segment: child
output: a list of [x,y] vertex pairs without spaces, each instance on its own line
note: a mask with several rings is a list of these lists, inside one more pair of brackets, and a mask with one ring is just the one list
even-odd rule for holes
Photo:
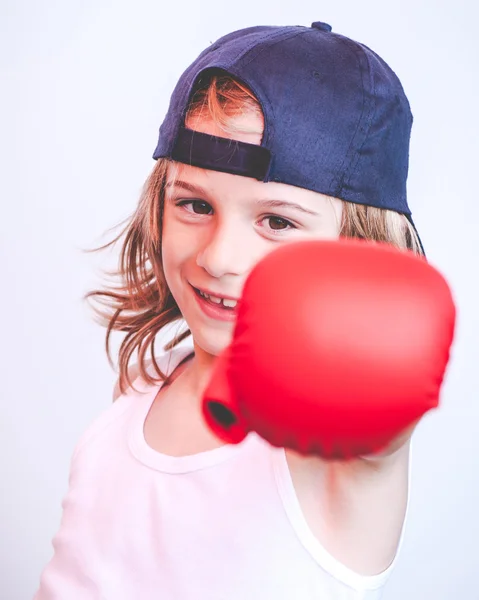
[[[281,599],[375,600],[380,597],[398,551],[407,507],[410,432],[405,434],[380,455],[338,462],[274,447],[252,432],[238,445],[223,444],[204,423],[200,402],[217,355],[231,342],[236,307],[248,272],[272,249],[295,240],[352,237],[381,241],[422,254],[422,250],[405,197],[412,116],[399,80],[387,65],[369,48],[332,32],[328,25],[317,21],[310,27],[256,27],[228,34],[204,51],[182,76],[175,89],[154,156],[157,161],[133,217],[123,234],[119,287],[90,294],[103,303],[108,326],[107,343],[113,329],[126,332],[119,354],[120,376],[113,405],[94,422],[75,448],[60,530],[54,540],[54,555],[43,574],[35,600],[132,599],[210,600]],[[167,325],[183,318],[190,330],[173,340],[162,355],[155,354],[155,337]],[[191,334],[191,346],[174,347]],[[129,366],[135,353],[139,365]]]

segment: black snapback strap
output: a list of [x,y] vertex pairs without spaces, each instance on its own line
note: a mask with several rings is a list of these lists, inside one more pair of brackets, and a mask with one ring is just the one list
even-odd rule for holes
[[181,127],[179,131],[170,157],[176,161],[201,168],[254,178],[261,181],[265,179],[268,173],[271,161],[271,154],[269,150],[261,146],[206,134]]

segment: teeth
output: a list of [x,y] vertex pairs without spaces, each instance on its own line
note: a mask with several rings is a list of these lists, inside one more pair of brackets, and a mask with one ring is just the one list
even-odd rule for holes
[[229,307],[232,308],[236,307],[237,303],[237,300],[223,299],[223,303],[225,307]]
[[237,306],[237,301],[214,296],[208,294],[200,290],[198,290],[200,295],[206,299],[207,299],[216,304],[224,303],[223,304],[224,306],[229,308],[233,308]]

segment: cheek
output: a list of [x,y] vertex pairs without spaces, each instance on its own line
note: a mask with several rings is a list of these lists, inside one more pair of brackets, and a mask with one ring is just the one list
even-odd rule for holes
[[201,237],[201,232],[192,227],[180,222],[172,216],[165,206],[162,234],[162,256],[163,268],[168,285],[170,286],[170,281],[178,280],[181,274],[185,269],[189,269],[196,264],[197,256],[201,249],[202,240]]
[[188,244],[186,244],[180,231],[175,231],[178,229],[172,224],[167,224],[165,219],[162,235],[162,256],[163,268],[167,282],[169,285],[169,280],[174,273],[188,260],[189,248]]

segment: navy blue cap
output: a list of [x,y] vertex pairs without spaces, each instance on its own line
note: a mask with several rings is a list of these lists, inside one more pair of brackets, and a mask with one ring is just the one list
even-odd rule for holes
[[[406,186],[412,116],[409,104],[399,79],[389,66],[372,50],[360,43],[333,32],[328,24],[316,21],[311,27],[295,26],[282,27],[262,26],[243,29],[226,35],[203,51],[181,77],[172,95],[168,112],[160,129],[159,140],[153,158],[167,157],[200,167],[252,177],[265,182],[274,181],[304,188],[351,202],[393,210],[411,217],[407,199]],[[255,95],[262,108],[265,124],[261,147],[188,130],[185,126],[185,118],[191,96],[213,72],[229,74],[247,85]]]

